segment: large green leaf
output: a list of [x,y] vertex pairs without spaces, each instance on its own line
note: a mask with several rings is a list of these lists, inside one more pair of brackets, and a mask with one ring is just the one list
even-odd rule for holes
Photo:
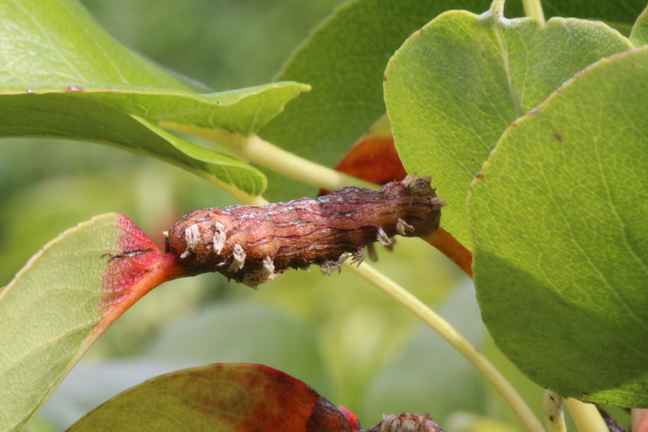
[[0,12],[4,25],[0,27],[0,37],[3,41],[0,51],[0,114],[3,119],[0,136],[17,136],[42,135],[110,143],[158,157],[201,175],[233,186],[251,194],[259,194],[265,189],[265,176],[245,163],[169,135],[161,134],[141,122],[133,121],[132,115],[156,122],[164,121],[210,128],[220,128],[245,134],[254,133],[282,111],[286,104],[309,87],[298,83],[278,83],[221,93],[197,94],[159,67],[127,50],[98,27],[76,0],[23,0],[0,2]]
[[153,287],[173,274],[173,261],[161,253],[155,245],[125,217],[114,214],[100,216],[67,231],[34,256],[9,285],[0,292],[0,394],[0,431],[19,430],[72,366],[109,324],[131,304]]
[[484,319],[498,346],[522,370],[540,384],[564,394],[595,402],[623,406],[648,406],[648,345],[645,340],[648,329],[648,297],[645,290],[648,277],[648,151],[648,111],[644,101],[648,99],[648,48],[639,48],[596,63],[548,98],[538,109],[519,120],[506,131],[483,170],[483,177],[476,182],[469,204],[475,247],[475,271],[478,296]]
[[[316,29],[313,33],[294,53],[278,75],[280,80],[295,80],[311,84],[314,90],[288,106],[285,114],[275,119],[261,133],[266,139],[300,155],[331,166],[337,162],[356,139],[365,133],[377,118],[385,112],[382,85],[384,70],[388,59],[407,37],[441,12],[452,9],[467,9],[477,13],[485,10],[491,1],[483,0],[353,0],[340,7]],[[547,16],[573,16],[611,21],[629,26],[645,5],[645,0],[612,0],[608,1],[562,0],[543,2]],[[312,192],[309,188],[287,181],[272,173],[267,173],[271,177],[269,195],[274,198],[287,198]],[[523,15],[520,1],[510,1],[507,11],[511,17]],[[441,174],[435,173],[435,179]]]
[[280,371],[259,364],[233,363],[229,364],[218,364],[175,372],[154,378],[115,397],[88,414],[70,428],[70,432],[106,430],[133,431],[155,431],[168,430],[235,432],[269,431],[300,432],[351,432],[356,429],[337,408],[302,382]]
[[[408,36],[438,14],[451,8],[469,8],[475,11],[486,9],[490,1],[484,0],[356,0],[347,3],[340,7],[314,31],[302,46],[297,49],[278,75],[279,80],[295,80],[311,84],[314,90],[288,106],[285,113],[273,121],[261,131],[261,135],[269,141],[304,157],[329,165],[334,165],[357,138],[364,134],[375,121],[385,112],[382,85],[384,69],[389,58]],[[268,173],[271,178],[269,196],[276,198],[286,198],[313,192],[308,188]]]
[[572,19],[553,18],[543,27],[529,18],[509,20],[499,19],[488,14],[478,16],[464,11],[452,11],[443,14],[409,38],[393,57],[386,71],[385,99],[399,153],[408,172],[431,176],[445,202],[443,225],[465,244],[470,244],[465,199],[469,185],[504,129],[516,118],[533,107],[576,72],[602,57],[630,48],[630,42],[616,31],[601,23]]

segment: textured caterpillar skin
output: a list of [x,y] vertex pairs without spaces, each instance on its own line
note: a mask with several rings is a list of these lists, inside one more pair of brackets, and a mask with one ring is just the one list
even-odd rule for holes
[[189,274],[217,271],[234,280],[255,286],[290,268],[305,268],[314,263],[325,267],[341,262],[347,253],[353,253],[378,240],[385,245],[397,233],[408,236],[424,235],[439,228],[441,204],[427,178],[409,177],[402,181],[388,183],[378,191],[350,187],[313,199],[307,198],[281,203],[274,203],[262,207],[250,206],[238,206],[221,209],[215,208],[197,210],[186,214],[168,230],[167,250],[178,255],[181,264]]
[[421,415],[410,413],[402,413],[398,415],[385,415],[383,419],[379,424],[368,430],[365,432],[443,432],[443,429],[427,415]]

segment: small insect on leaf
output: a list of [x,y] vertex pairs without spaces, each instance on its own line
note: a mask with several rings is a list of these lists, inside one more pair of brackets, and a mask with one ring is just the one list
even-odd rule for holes
[[442,203],[432,189],[428,178],[410,176],[401,181],[390,182],[377,191],[350,187],[313,199],[307,198],[262,206],[238,206],[221,209],[215,208],[196,210],[184,216],[168,230],[167,250],[180,258],[180,263],[188,274],[217,271],[234,280],[255,286],[290,268],[302,269],[312,264],[320,265],[326,274],[334,273],[348,257],[359,263],[363,260],[362,248],[377,242],[389,248],[394,245],[394,235],[421,236],[436,230],[439,226]]

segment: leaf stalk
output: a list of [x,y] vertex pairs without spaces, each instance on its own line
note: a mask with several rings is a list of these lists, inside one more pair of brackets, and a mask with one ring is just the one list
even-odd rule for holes
[[536,20],[543,27],[545,23],[545,19],[543,10],[541,0],[523,0],[523,7],[526,15],[531,18]]
[[256,135],[245,136],[218,129],[207,129],[181,124],[165,122],[162,126],[173,130],[198,136],[212,142],[223,146],[239,158],[270,169],[286,177],[311,186],[331,190],[336,190],[348,186],[353,186],[371,189],[378,189],[377,185],[356,178],[301,157],[264,140]]
[[578,431],[585,432],[610,432],[602,417],[594,405],[582,402],[575,399],[569,398],[565,400],[565,405]]
[[564,402],[562,396],[551,390],[546,390],[543,397],[543,409],[548,432],[566,432],[567,430],[564,414]]

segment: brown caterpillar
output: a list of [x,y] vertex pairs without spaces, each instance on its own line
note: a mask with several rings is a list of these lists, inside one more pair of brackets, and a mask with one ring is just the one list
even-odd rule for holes
[[168,230],[166,242],[167,251],[176,254],[188,274],[217,271],[234,280],[255,286],[290,268],[305,268],[312,264],[320,265],[325,272],[334,270],[350,257],[360,261],[362,248],[377,241],[386,246],[391,245],[393,235],[414,236],[424,235],[438,229],[442,204],[431,187],[428,178],[409,177],[401,181],[388,183],[378,191],[349,187],[314,199],[306,198],[263,206],[236,206],[223,209],[214,208],[197,210],[186,214]]
[[365,432],[443,432],[443,429],[427,415],[421,415],[410,413],[402,413],[399,415],[385,415],[380,423]]

